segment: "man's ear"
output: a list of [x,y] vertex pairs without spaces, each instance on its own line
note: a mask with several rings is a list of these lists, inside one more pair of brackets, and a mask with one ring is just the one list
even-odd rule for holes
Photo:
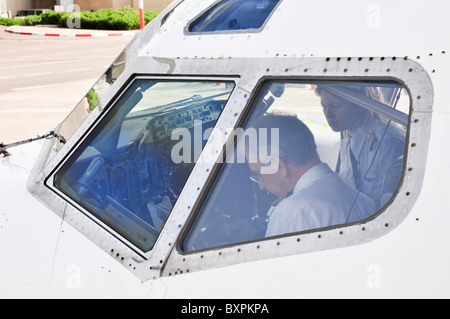
[[283,175],[281,176],[286,177],[288,174],[288,167],[286,163],[285,163],[283,159],[279,158],[278,157],[279,165],[279,172]]

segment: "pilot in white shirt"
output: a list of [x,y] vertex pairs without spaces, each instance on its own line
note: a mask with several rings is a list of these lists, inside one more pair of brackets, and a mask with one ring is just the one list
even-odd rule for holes
[[269,218],[269,222],[266,237],[287,233],[319,228],[362,220],[375,212],[375,207],[373,201],[365,195],[355,190],[346,183],[333,171],[324,163],[320,163],[310,169],[300,178],[291,195],[280,201],[276,206],[272,206],[268,214]]
[[[319,159],[313,135],[306,125],[295,117],[278,115],[266,115],[255,124],[255,128],[279,128],[279,141],[278,154],[273,154],[273,149],[261,153],[271,155],[266,159],[259,158],[254,162],[250,161],[251,156],[247,156],[249,168],[254,175],[250,178],[259,184],[260,190],[265,190],[277,196],[277,200],[269,211],[269,221],[266,236],[271,236],[319,228],[361,220],[375,213],[376,209],[372,200],[343,181],[341,177]],[[279,169],[270,173],[263,173],[263,168],[274,165],[272,163],[277,163]],[[264,145],[272,147],[272,141],[262,144],[260,140],[259,146]]]
[[[333,131],[341,133],[340,154],[336,171],[345,181],[358,190],[371,197],[378,209],[383,206],[396,189],[401,173],[405,141],[405,130],[396,124],[392,122],[382,120],[379,116],[357,105],[343,99],[325,90],[320,90],[320,95],[324,113],[329,124]],[[387,179],[391,179],[388,186]],[[394,175],[397,180],[392,179]]]
[[397,182],[392,184],[387,188],[383,186],[389,171],[398,160],[402,161],[402,156],[404,152],[405,134],[403,130],[393,123],[386,123],[375,117],[367,126],[358,128],[354,136],[344,133],[341,142],[340,163],[336,170],[342,178],[348,183],[373,199],[377,206],[380,207],[384,205],[387,200],[382,198],[385,194],[393,194],[398,183],[402,167],[397,164],[398,171],[394,172],[397,177]]

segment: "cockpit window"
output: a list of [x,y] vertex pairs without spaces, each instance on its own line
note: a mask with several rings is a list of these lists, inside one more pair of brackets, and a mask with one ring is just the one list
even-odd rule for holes
[[277,5],[282,0],[223,0],[211,8],[203,14],[189,26],[188,31],[191,32],[205,32],[239,30],[258,29],[262,27]]
[[[155,80],[138,78],[132,83],[54,176],[55,187],[76,203],[87,215],[103,224],[116,235],[120,236],[143,252],[147,252],[151,250],[178,198],[201,150],[209,137],[208,133],[215,124],[235,84],[229,81]],[[200,141],[193,139],[193,131],[198,129],[202,132]],[[188,145],[193,147],[180,147],[180,143],[184,145]]]
[[268,81],[263,84],[243,126],[234,131],[235,140],[229,145],[218,173],[182,241],[181,250],[187,252],[283,235],[310,231],[362,221],[372,216],[389,202],[396,192],[402,173],[406,131],[410,101],[407,91],[397,82],[294,82]]

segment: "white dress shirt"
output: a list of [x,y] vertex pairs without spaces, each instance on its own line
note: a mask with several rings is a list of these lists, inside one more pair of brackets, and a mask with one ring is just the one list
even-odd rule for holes
[[[340,148],[340,161],[339,174],[345,181],[371,198],[378,208],[384,204],[381,198],[386,192],[393,193],[395,189],[383,191],[383,185],[386,175],[392,164],[404,154],[405,136],[405,131],[397,125],[393,123],[389,124],[378,119],[374,119],[365,126],[358,129],[353,137],[347,134],[343,135]],[[355,160],[355,168],[352,167],[352,163],[350,150],[353,152]],[[355,171],[357,176],[355,178]]]
[[342,180],[339,175],[332,171],[327,164],[322,163],[313,167],[302,176],[297,183],[292,194],[288,197],[282,200],[275,206],[271,207],[268,213],[269,221],[266,237],[319,228],[361,220],[371,215],[375,212],[375,207],[373,201],[365,195],[355,190]]

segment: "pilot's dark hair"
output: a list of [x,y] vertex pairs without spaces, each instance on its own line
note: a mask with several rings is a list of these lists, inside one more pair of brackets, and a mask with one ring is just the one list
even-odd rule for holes
[[272,142],[271,128],[275,128],[279,129],[279,157],[283,159],[285,162],[295,164],[299,166],[307,164],[309,161],[319,159],[317,148],[314,137],[310,129],[300,120],[297,117],[293,116],[277,114],[267,114],[254,122],[252,126],[254,128],[259,132],[259,129],[263,128],[267,129],[267,140],[268,155],[272,154],[271,150]]
[[[366,120],[372,116],[376,116],[372,112],[365,108],[340,96],[333,92],[318,84],[316,87],[315,92],[317,96],[321,96],[324,91],[346,102],[347,104],[352,106],[356,110],[355,116],[359,115],[363,122],[364,118]],[[356,94],[360,94],[360,95],[370,99],[376,100],[385,104],[384,98],[380,91],[378,87],[361,86],[354,84],[344,86],[348,89],[352,90]],[[334,85],[338,90],[340,85]]]
[[[324,91],[344,101],[348,104],[351,105],[358,110],[360,110],[360,109],[364,111],[365,109],[360,106],[359,105],[348,100],[344,98],[337,95],[331,91],[326,89],[319,85],[318,84],[315,90],[315,94],[320,97]],[[362,94],[362,90],[360,88],[360,90],[352,88],[354,92],[358,92]]]

